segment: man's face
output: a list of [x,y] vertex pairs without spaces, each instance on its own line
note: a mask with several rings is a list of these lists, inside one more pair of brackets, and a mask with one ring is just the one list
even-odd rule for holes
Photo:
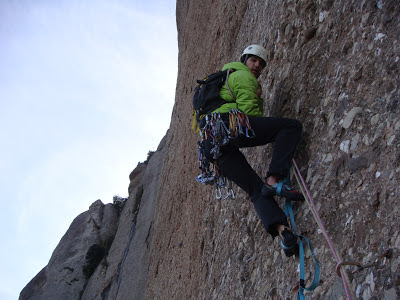
[[251,71],[256,78],[257,78],[260,76],[261,72],[265,66],[265,65],[264,61],[260,58],[256,56],[252,56],[246,60],[246,65]]

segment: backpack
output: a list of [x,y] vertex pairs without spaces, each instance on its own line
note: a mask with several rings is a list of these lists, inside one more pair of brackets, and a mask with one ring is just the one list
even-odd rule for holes
[[230,73],[236,71],[235,69],[227,69],[227,70],[215,72],[207,76],[202,80],[197,80],[198,85],[195,89],[193,100],[193,113],[197,122],[199,122],[201,116],[210,113],[222,105],[229,102],[220,97],[220,90]]

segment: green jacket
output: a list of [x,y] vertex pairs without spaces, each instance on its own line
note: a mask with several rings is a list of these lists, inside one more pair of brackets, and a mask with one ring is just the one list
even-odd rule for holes
[[227,113],[231,109],[238,109],[246,114],[250,116],[263,116],[263,100],[257,96],[258,84],[256,77],[251,72],[249,68],[240,62],[232,62],[225,65],[222,70],[225,70],[229,68],[237,70],[234,72],[229,74],[229,86],[233,94],[236,98],[236,102],[231,96],[225,83],[221,89],[220,96],[227,101],[232,103],[225,103],[213,112]]

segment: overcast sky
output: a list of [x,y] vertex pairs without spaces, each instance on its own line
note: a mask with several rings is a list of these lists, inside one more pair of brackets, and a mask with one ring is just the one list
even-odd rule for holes
[[2,246],[0,252],[1,261],[0,300],[17,299],[21,290],[48,262],[53,251],[75,217],[86,210],[97,198],[108,204],[116,194],[126,198],[130,173],[140,161],[144,161],[149,150],[155,150],[168,129],[174,100],[177,72],[177,39],[175,15],[175,0],[134,0],[0,0],[0,176],[1,208],[0,213]]

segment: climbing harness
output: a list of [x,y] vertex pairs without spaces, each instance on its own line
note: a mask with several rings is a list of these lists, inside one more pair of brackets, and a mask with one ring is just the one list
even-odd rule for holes
[[[311,291],[315,289],[319,284],[319,277],[320,271],[319,264],[311,247],[309,240],[305,236],[297,234],[296,227],[291,200],[286,197],[285,206],[285,212],[286,216],[290,217],[293,233],[298,237],[299,245],[300,277],[299,282],[299,288],[297,296],[297,300],[305,300],[304,291]],[[305,259],[304,242],[307,243],[312,259],[314,263],[314,278],[312,283],[307,288],[305,285]],[[276,193],[279,197],[281,195],[281,191],[284,184],[291,186],[290,179],[290,173],[284,181],[279,181]],[[282,240],[280,245],[285,249]]]
[[213,159],[217,160],[222,156],[221,147],[228,145],[231,139],[235,139],[242,135],[248,138],[254,138],[255,134],[252,129],[247,115],[237,109],[229,109],[229,127],[227,126],[222,118],[220,113],[214,113],[204,116],[205,120],[205,124],[199,132],[201,140],[198,141],[199,161],[199,169],[201,170],[201,174],[196,177],[196,181],[197,181],[203,184],[213,185],[215,188],[215,195],[216,199],[226,199],[228,198],[235,199],[235,193],[232,186],[232,182],[221,174],[216,164],[212,164],[207,158],[205,154],[205,143],[207,139],[212,139],[212,144],[213,146],[210,151]]

